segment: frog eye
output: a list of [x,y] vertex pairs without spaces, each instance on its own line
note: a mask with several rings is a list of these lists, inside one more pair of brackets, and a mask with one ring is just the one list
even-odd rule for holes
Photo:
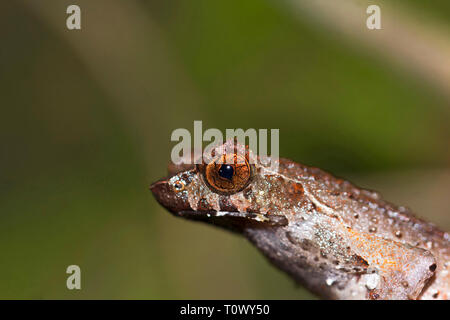
[[202,172],[205,180],[209,187],[218,193],[226,194],[230,194],[238,192],[244,189],[249,183],[251,178],[252,170],[247,158],[234,154],[232,155],[225,155],[218,157],[202,168]]
[[185,186],[184,182],[180,180],[178,180],[173,184],[173,188],[175,192],[180,192],[184,190]]

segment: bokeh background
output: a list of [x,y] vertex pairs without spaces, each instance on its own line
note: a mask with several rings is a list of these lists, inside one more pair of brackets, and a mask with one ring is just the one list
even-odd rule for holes
[[[175,218],[158,206],[147,187],[165,174],[171,148],[170,135],[175,128],[193,129],[193,120],[202,120],[205,128],[280,128],[280,154],[305,164],[318,166],[367,188],[379,190],[389,200],[405,206],[450,231],[450,17],[449,0],[338,1],[277,0],[174,0],[170,1],[100,0],[0,1],[0,142],[0,298],[55,299],[311,299],[315,298],[271,265],[243,238],[212,227]],[[377,3],[382,9],[382,30],[367,31],[365,7]],[[77,263],[82,269],[82,290],[66,290],[66,266]],[[82,30],[70,31],[66,29],[67,5],[78,4],[82,12]]]

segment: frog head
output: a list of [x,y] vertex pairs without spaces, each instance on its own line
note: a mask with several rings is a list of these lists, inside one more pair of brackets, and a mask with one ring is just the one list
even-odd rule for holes
[[280,226],[288,224],[287,215],[291,214],[293,209],[301,202],[303,194],[301,185],[285,176],[268,165],[272,159],[264,159],[264,163],[244,145],[238,143],[234,140],[229,140],[222,144],[217,146],[212,149],[210,160],[196,165],[182,164],[177,165],[170,163],[168,176],[152,184],[150,188],[159,203],[176,216],[194,220],[203,221],[237,231],[248,225],[257,226]]

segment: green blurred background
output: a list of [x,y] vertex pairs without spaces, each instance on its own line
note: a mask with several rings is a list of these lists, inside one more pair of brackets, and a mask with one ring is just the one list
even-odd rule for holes
[[[315,298],[271,265],[243,238],[211,227],[174,218],[156,203],[148,189],[149,184],[165,175],[171,149],[170,134],[176,128],[193,129],[193,120],[202,120],[204,128],[280,128],[280,155],[310,165],[318,166],[366,187],[379,190],[390,201],[409,206],[420,215],[450,231],[450,150],[450,92],[445,76],[450,70],[450,53],[426,46],[444,55],[438,66],[435,59],[419,54],[422,60],[411,61],[396,53],[393,47],[376,46],[400,30],[403,18],[424,22],[416,28],[427,28],[425,39],[445,39],[437,43],[449,48],[450,4],[448,0],[418,1],[397,0],[389,2],[391,10],[403,13],[390,28],[387,21],[382,30],[365,31],[366,6],[379,3],[384,11],[385,1],[352,1],[361,8],[359,18],[364,41],[336,27],[339,21],[326,21],[284,1],[191,0],[155,1],[111,0],[41,1],[0,1],[0,84],[1,100],[0,136],[2,143],[0,161],[0,298],[61,299],[242,299],[308,299]],[[69,31],[66,27],[66,9],[69,4],[79,4],[82,12],[82,31]],[[78,264],[82,271],[82,290],[69,291],[66,287],[66,266]],[[402,45],[408,46],[416,41],[413,37]]]

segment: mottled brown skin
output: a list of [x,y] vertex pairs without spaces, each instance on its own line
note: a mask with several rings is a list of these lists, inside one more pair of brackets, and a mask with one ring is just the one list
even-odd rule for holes
[[[433,225],[415,217],[407,208],[395,206],[381,199],[377,193],[359,188],[344,180],[339,179],[319,169],[305,166],[285,159],[279,159],[279,170],[275,171],[268,167],[258,164],[258,158],[250,154],[248,159],[253,160],[252,170],[244,189],[230,194],[225,194],[206,181],[205,172],[206,164],[195,167],[171,165],[172,176],[152,184],[151,189],[158,202],[176,216],[205,222],[237,232],[245,236],[275,265],[286,272],[297,281],[321,297],[331,299],[449,299],[450,295],[450,236]],[[225,145],[218,147],[217,154],[223,153],[226,145],[233,143],[229,140]],[[238,150],[245,150],[244,146],[238,146]]]

